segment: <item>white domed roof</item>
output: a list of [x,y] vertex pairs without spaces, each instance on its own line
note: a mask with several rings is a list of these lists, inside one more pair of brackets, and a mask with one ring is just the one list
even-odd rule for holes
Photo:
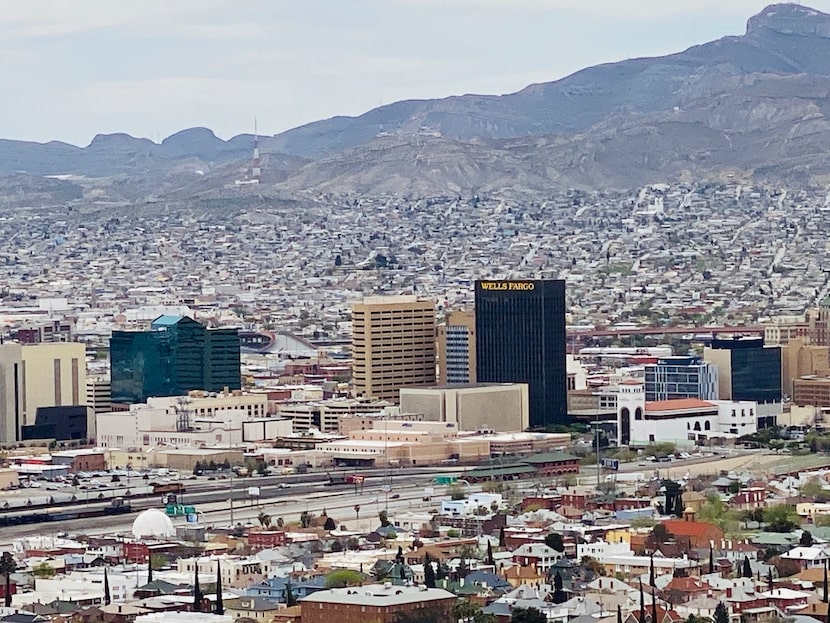
[[170,537],[175,536],[175,531],[171,519],[163,512],[157,509],[149,509],[140,513],[133,522],[132,532],[136,539],[151,537]]

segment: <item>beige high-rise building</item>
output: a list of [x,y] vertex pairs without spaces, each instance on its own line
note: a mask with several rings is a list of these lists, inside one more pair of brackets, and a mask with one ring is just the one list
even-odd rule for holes
[[799,316],[780,316],[772,317],[763,322],[764,330],[764,344],[768,346],[774,346],[778,345],[783,346],[787,344],[792,340],[800,338],[804,338],[805,341],[809,341],[810,327],[810,322],[804,314]]
[[476,383],[476,360],[475,315],[472,311],[452,311],[447,314],[444,323],[438,326],[437,333],[438,368],[438,384],[443,385],[472,384]]
[[80,405],[87,405],[86,370],[86,353],[84,343],[43,343],[41,344],[23,345],[21,350],[24,374],[24,401],[25,425],[34,425],[37,407]]
[[21,429],[24,424],[24,385],[23,362],[21,352],[21,345],[16,343],[0,344],[0,443],[9,443],[21,440]]
[[12,442],[22,440],[22,426],[35,424],[35,418],[38,407],[87,405],[85,345],[78,343],[51,343],[29,344],[10,343],[0,345],[0,442]]
[[433,301],[420,300],[415,296],[366,297],[362,303],[355,304],[352,309],[352,321],[353,383],[356,396],[384,399],[395,404],[399,403],[399,391],[400,387],[430,385],[436,382],[435,321],[435,305]]
[[816,375],[823,376],[830,376],[830,358],[828,346],[808,345],[805,339],[799,338],[790,340],[782,349],[782,390],[785,395],[794,397],[793,381],[802,377]]

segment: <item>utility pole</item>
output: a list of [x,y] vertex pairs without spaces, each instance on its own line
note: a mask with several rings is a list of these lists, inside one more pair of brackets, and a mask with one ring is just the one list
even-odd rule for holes
[[231,529],[235,528],[234,527],[233,501],[234,489],[234,472],[232,467],[230,470],[230,496],[229,500],[230,506],[230,517]]

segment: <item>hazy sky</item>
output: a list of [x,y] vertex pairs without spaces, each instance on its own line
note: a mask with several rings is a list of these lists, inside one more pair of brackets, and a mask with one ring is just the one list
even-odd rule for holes
[[[252,130],[255,115],[262,133],[271,134],[324,117],[359,114],[382,103],[409,98],[431,98],[464,93],[503,93],[516,91],[530,83],[553,80],[592,64],[679,51],[695,44],[744,31],[746,19],[769,3],[753,0],[5,0],[0,15],[0,73],[6,92],[0,103],[0,137],[42,141],[57,139],[85,146],[96,133],[124,132],[157,140],[183,128],[207,125],[223,138]],[[830,0],[813,0],[810,6],[830,13]]]

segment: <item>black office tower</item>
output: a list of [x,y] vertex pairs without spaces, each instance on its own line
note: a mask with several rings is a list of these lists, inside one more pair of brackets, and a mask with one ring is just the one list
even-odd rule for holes
[[561,280],[482,280],[475,283],[477,381],[483,383],[521,382],[529,384],[530,427],[567,423],[567,389],[565,319],[565,282]]

